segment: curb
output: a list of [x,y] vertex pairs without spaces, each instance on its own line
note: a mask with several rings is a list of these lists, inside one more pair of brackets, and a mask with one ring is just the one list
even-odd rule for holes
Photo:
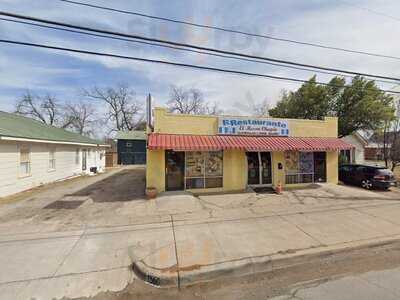
[[362,250],[367,248],[388,247],[400,242],[400,235],[394,235],[389,237],[365,240],[340,244],[332,246],[324,246],[298,250],[293,253],[279,253],[262,256],[244,258],[232,261],[228,261],[207,265],[202,265],[196,266],[196,269],[185,270],[185,268],[178,269],[174,266],[162,269],[154,268],[145,264],[142,260],[133,262],[132,267],[135,274],[142,280],[154,286],[161,288],[178,287],[225,278],[229,278],[261,273],[266,273],[286,269],[319,260],[330,259],[348,252]]
[[142,261],[137,261],[132,264],[132,269],[136,276],[140,279],[147,283],[156,287],[168,288],[171,287],[179,287],[180,285],[179,278],[177,272],[173,273],[167,274],[161,270],[153,268],[148,266]]
[[178,273],[178,269],[177,264],[169,266],[162,268],[157,268],[153,266],[150,266],[144,262],[144,259],[136,255],[136,250],[140,251],[143,250],[139,247],[129,247],[128,250],[128,254],[132,262],[131,266],[134,273],[137,277],[147,283],[156,287],[179,287],[180,285]]

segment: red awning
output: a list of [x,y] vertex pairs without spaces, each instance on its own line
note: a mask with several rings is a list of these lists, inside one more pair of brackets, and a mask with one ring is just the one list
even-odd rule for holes
[[155,150],[168,149],[178,151],[206,151],[232,149],[237,149],[247,151],[285,151],[289,150],[304,151],[323,151],[346,150],[354,148],[354,146],[337,138],[315,138],[293,137],[257,136],[211,135],[194,135],[172,134],[165,134],[151,133],[148,139],[148,149]]

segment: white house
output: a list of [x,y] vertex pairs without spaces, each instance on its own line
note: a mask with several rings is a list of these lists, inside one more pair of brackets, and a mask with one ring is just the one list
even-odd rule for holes
[[368,143],[365,138],[360,135],[360,134],[356,132],[354,133],[346,136],[342,138],[341,139],[351,144],[355,147],[351,150],[342,150],[340,154],[347,161],[345,162],[352,163],[363,164],[365,161],[365,148],[368,144]]
[[0,111],[0,197],[4,197],[48,183],[84,174],[92,174],[96,171],[103,172],[105,168],[105,149],[109,146],[97,141],[62,129],[47,125],[32,119]]

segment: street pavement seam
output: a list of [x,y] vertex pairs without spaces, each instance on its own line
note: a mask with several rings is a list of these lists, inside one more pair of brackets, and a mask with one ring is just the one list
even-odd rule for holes
[[[168,228],[170,226],[166,226],[171,222],[169,220],[168,222],[158,223],[151,223],[154,224],[160,224],[160,226],[156,227],[141,228],[135,229],[127,229],[111,231],[89,232],[90,233],[86,232],[85,235],[86,236],[93,236],[107,234],[120,233],[124,232],[143,231],[149,230],[158,229]],[[127,226],[135,226],[150,225],[148,224],[134,224],[130,225]]]
[[[145,228],[135,229],[128,229],[103,232],[87,233],[87,229],[85,233],[81,234],[68,235],[58,236],[51,236],[51,234],[57,234],[65,232],[69,232],[67,231],[42,232],[44,233],[42,234],[49,234],[49,236],[48,237],[20,239],[21,240],[11,240],[13,239],[8,240],[0,241],[0,248],[2,244],[15,243],[31,242],[45,240],[51,240],[64,239],[76,237],[83,237],[81,236],[87,237],[106,234],[110,234],[127,232],[144,231],[167,228],[166,224],[170,223],[170,221],[167,222],[159,223],[161,225],[158,227]],[[147,224],[134,224],[130,225],[126,225],[129,226],[134,226],[149,225]],[[9,235],[12,236],[18,236],[18,234],[16,235]],[[157,223],[150,223],[153,224],[159,224]],[[122,227],[126,227],[125,225]]]
[[120,267],[115,267],[103,269],[99,269],[94,271],[90,271],[71,273],[63,274],[51,276],[45,276],[20,280],[16,280],[4,282],[0,282],[0,286],[5,285],[17,283],[28,283],[34,281],[44,280],[49,279],[60,278],[87,274],[98,273],[116,270],[121,270],[125,269],[130,271],[131,270],[130,266],[118,266]]
[[283,216],[279,216],[279,215],[277,216],[281,218],[281,219],[294,226],[309,237],[313,240],[319,244],[319,246],[323,246],[321,247],[327,246],[324,244],[316,238],[314,237],[310,234],[301,228],[301,227],[294,223],[290,221],[286,218]]
[[[162,224],[166,224],[170,222],[170,220],[166,220],[166,221],[153,222],[135,223],[128,223],[120,225],[109,225],[103,226],[105,225],[97,226],[91,226],[89,225],[86,227],[88,230],[106,228],[112,228],[123,227],[139,225],[143,225]],[[152,217],[161,217],[164,215],[158,214],[156,215],[149,215]]]
[[[56,236],[50,237],[35,238],[15,240],[8,240],[0,241],[0,245],[2,244],[15,243],[32,242],[36,241],[49,240],[65,239],[67,238],[80,237],[81,235],[82,234],[78,234],[74,235]],[[60,233],[58,232],[49,232],[52,233]]]
[[171,214],[170,216],[172,228],[173,237],[174,241],[174,247],[176,260],[177,268],[177,284],[179,290],[180,288],[180,268],[178,256],[178,253],[176,240],[175,229],[174,224],[173,217]]
[[56,271],[54,272],[52,277],[54,277],[61,268],[67,259],[71,254],[72,252],[75,248],[84,235],[85,233],[85,228],[80,236],[71,248],[70,250],[56,269]]

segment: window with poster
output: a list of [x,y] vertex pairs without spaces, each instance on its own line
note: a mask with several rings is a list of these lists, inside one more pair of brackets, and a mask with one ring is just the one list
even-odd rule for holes
[[285,166],[286,174],[285,178],[286,184],[306,183],[310,183],[314,182],[314,152],[305,152],[289,151],[285,151]]
[[192,152],[186,152],[185,159],[185,189],[208,188],[217,188],[223,186],[223,152],[219,151],[205,152],[194,151]]

